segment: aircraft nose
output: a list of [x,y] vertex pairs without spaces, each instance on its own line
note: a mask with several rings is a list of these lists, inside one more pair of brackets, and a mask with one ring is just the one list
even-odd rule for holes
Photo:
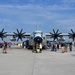
[[34,42],[39,43],[43,42],[42,41],[42,38],[40,37],[35,37],[34,40]]

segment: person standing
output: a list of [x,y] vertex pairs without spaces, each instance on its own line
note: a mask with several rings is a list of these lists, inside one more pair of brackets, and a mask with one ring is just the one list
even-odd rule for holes
[[59,44],[57,44],[57,48],[59,51]]
[[12,43],[10,41],[8,45],[10,50],[11,50],[11,47]]
[[55,47],[53,43],[51,46],[51,51],[54,51]]
[[40,52],[42,52],[42,44],[41,42],[39,46],[40,48]]
[[57,50],[57,46],[58,45],[54,44],[55,53]]
[[65,51],[65,45],[63,44],[61,44],[62,52],[63,54]]
[[3,48],[3,53],[7,53],[7,42],[4,41]]
[[72,51],[72,43],[70,43],[69,46],[70,51]]

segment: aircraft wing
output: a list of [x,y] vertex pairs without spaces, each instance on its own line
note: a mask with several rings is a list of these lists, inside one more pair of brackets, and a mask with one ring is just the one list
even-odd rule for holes
[[57,34],[53,34],[47,33],[45,34],[47,39],[52,38],[54,38],[54,40],[59,38],[58,37],[68,36],[69,38],[69,34],[67,33],[63,33],[59,34],[61,33]]
[[15,36],[15,34],[13,33],[7,33],[4,35],[9,36]]
[[[4,35],[9,36],[17,36],[13,33],[7,33]],[[26,33],[22,35],[26,38],[29,37],[30,37],[30,33]]]
[[[44,34],[47,36],[45,37],[51,37],[53,35],[49,33]],[[62,33],[62,34],[59,35],[61,36],[68,36],[70,35],[66,33]]]
[[25,33],[24,36],[24,38],[29,38],[31,34],[32,33]]
[[70,35],[66,33],[62,33],[62,34],[59,35],[61,36],[68,36]]
[[29,38],[30,34],[30,33],[23,32],[23,29],[20,30],[20,32],[17,28],[16,30],[17,32],[10,33],[6,32],[4,32],[4,27],[0,32],[0,38],[3,40],[4,37],[11,36],[14,38],[18,37],[17,38],[17,42],[20,38],[22,41],[22,38]]
[[[14,37],[10,39],[13,41],[14,40],[16,41],[17,40],[18,42],[19,38],[22,42],[23,41],[22,38],[30,38],[30,33],[17,33],[19,34],[15,33],[6,33],[5,36],[10,36]],[[15,40],[16,36],[18,38]]]
[[75,31],[74,33],[73,29],[71,29],[71,33],[65,33],[59,32],[59,29],[56,30],[56,32],[53,28],[53,32],[54,33],[50,32],[46,34],[47,38],[53,38],[54,40],[57,39],[58,41],[58,37],[62,38],[64,36],[68,36],[68,37],[73,39],[74,42],[75,38]]
[[51,37],[51,34],[49,33],[47,33],[45,34],[47,39]]

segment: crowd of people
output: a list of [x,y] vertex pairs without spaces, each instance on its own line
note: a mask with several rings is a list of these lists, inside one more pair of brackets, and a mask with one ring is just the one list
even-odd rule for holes
[[[62,53],[67,52],[67,51],[69,47],[69,51],[72,51],[72,45],[73,47],[72,43],[66,44],[57,44],[53,43],[52,45],[51,43],[50,49],[51,51],[55,51],[55,52],[61,48]],[[32,51],[32,52],[36,51],[37,53],[37,51],[41,53],[42,51],[42,43],[36,43],[34,46],[33,50]],[[8,43],[4,41],[3,46],[3,53],[7,53],[7,49],[9,46],[10,51],[11,49],[11,45],[13,44],[9,43],[8,45]],[[25,42],[22,43],[22,48],[25,48],[23,49],[28,48],[28,44]],[[61,46],[61,47],[60,48],[60,46]]]
[[[58,48],[61,48],[62,53],[67,52],[68,49],[68,47],[71,52],[72,50],[72,43],[68,43],[70,44],[52,44],[50,48],[51,48],[51,51],[56,51],[60,49]],[[59,47],[59,46],[60,46],[60,47]]]

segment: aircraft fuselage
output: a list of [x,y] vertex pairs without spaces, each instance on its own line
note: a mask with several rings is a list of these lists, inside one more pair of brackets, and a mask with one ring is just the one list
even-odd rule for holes
[[33,32],[29,39],[29,46],[33,46],[32,47],[36,44],[38,44],[42,43],[42,46],[45,46],[46,44],[46,38],[41,31],[37,31]]

